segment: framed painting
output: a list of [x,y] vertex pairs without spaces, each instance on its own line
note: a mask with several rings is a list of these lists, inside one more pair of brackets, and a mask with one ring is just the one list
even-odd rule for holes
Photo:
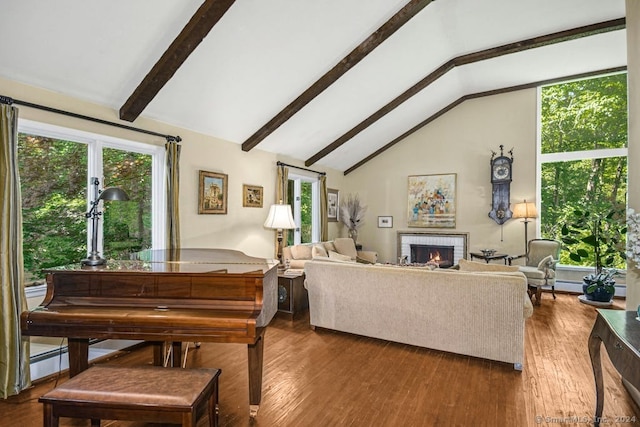
[[408,227],[414,227],[445,228],[455,228],[456,224],[456,174],[442,174],[440,175],[416,175],[408,177]]
[[327,189],[327,216],[329,222],[337,222],[339,218],[339,190],[331,189]]
[[378,228],[393,228],[393,217],[391,216],[378,216]]
[[228,176],[225,174],[203,171],[199,171],[199,197],[198,214],[227,214],[227,199]]
[[243,207],[252,207],[263,208],[263,186],[257,186],[249,185],[243,184]]

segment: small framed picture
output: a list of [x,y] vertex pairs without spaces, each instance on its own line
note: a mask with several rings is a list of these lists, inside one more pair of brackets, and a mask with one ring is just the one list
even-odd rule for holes
[[391,216],[378,216],[378,228],[392,228],[393,226],[393,217]]
[[263,186],[257,186],[249,185],[243,184],[243,207],[252,207],[263,208]]
[[198,214],[227,214],[227,198],[228,176],[225,174],[203,171],[199,171],[199,199]]
[[327,217],[329,222],[337,222],[339,218],[338,219],[339,211],[339,190],[331,189],[327,189]]

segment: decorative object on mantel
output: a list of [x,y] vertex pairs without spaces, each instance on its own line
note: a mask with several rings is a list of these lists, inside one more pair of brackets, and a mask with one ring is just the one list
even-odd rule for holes
[[432,175],[417,175],[408,177],[408,227],[414,227],[445,228],[455,228],[456,224],[456,181],[457,175],[455,174]]
[[536,206],[534,203],[528,202],[527,203],[526,198],[523,203],[518,203],[514,205],[513,216],[514,219],[523,218],[523,221],[525,229],[525,239],[524,243],[525,249],[525,253],[527,252],[528,242],[528,227],[529,219],[537,218],[538,214]]
[[271,205],[267,218],[264,224],[265,228],[275,229],[277,232],[277,257],[280,264],[279,268],[284,268],[282,256],[283,229],[292,229],[296,227],[296,225],[292,215],[291,206],[287,204],[283,204],[282,203]]
[[339,219],[348,227],[348,236],[353,239],[354,243],[357,243],[357,238],[358,230],[364,223],[364,214],[366,213],[367,207],[361,204],[358,194],[354,195],[349,194],[346,199],[341,202]]
[[92,227],[91,250],[88,257],[82,260],[82,265],[95,266],[105,264],[106,260],[100,256],[97,249],[98,233],[98,222],[99,218],[102,214],[102,212],[98,211],[98,206],[101,200],[110,201],[128,201],[129,199],[128,195],[121,188],[111,187],[101,191],[99,189],[99,180],[96,176],[91,178],[91,183],[94,187],[94,201],[91,202],[91,208],[85,215],[87,219],[91,219]]
[[[624,244],[624,237],[627,233],[627,224],[628,212],[625,217],[625,205],[616,202],[601,207],[599,210],[597,206],[581,206],[574,209],[566,222],[561,227],[561,239],[569,253],[570,259],[577,262],[586,260],[595,263],[595,272],[584,277],[583,291],[588,300],[608,302],[613,298],[615,290],[615,281],[613,277],[618,273],[614,266],[627,260],[627,253]],[[632,235],[631,240],[635,239]]]
[[490,163],[490,168],[492,188],[492,209],[489,213],[488,216],[501,226],[512,217],[512,212],[510,209],[510,184],[512,180],[513,148],[509,152],[510,158],[504,155],[503,150],[504,146],[500,144],[500,155],[496,157],[497,153],[492,151]]

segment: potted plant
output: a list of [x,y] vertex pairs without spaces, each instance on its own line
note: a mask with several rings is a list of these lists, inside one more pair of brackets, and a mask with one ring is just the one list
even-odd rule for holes
[[619,203],[614,204],[576,208],[569,214],[569,218],[561,227],[561,239],[569,253],[569,258],[577,263],[589,261],[595,265],[595,272],[584,277],[583,291],[588,300],[604,302],[610,302],[615,292],[615,281],[613,277],[618,273],[614,267],[626,260],[625,245],[626,226],[625,207]]

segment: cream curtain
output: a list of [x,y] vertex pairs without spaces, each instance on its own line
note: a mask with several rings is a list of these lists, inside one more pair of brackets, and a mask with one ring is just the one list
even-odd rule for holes
[[320,223],[321,241],[325,242],[329,240],[328,231],[328,218],[327,213],[328,207],[327,192],[326,175],[321,175],[319,179],[320,185]]
[[16,394],[30,385],[29,356],[29,337],[22,338],[20,328],[20,313],[27,308],[24,286],[24,279],[22,245],[22,228],[21,199],[17,155],[17,129],[18,109],[4,103],[0,108],[0,223],[0,284],[1,288],[0,337],[0,393],[3,399]]
[[167,172],[166,178],[167,180],[167,228],[166,233],[167,237],[166,248],[172,250],[180,249],[180,231],[179,208],[179,164],[181,147],[176,141],[168,141],[165,145]]
[[[279,165],[277,171],[276,194],[276,203],[288,204],[288,180],[289,168],[283,165]],[[283,246],[287,246],[288,230],[284,229],[283,232]],[[276,238],[275,250],[277,258],[277,236]]]

